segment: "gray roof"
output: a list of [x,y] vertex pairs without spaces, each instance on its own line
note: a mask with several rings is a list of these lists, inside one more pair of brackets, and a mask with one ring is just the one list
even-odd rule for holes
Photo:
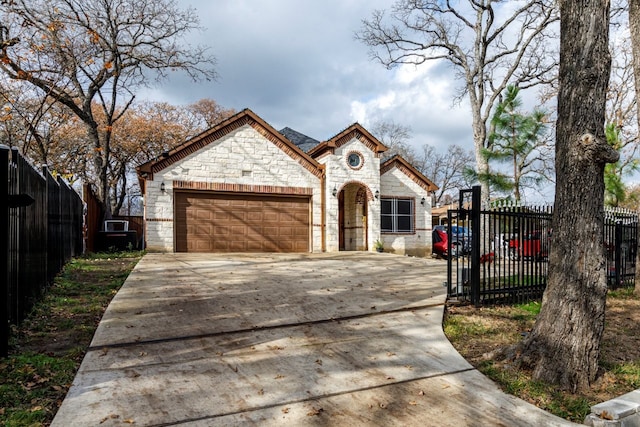
[[288,139],[305,152],[307,152],[313,148],[321,142],[301,133],[294,130],[288,127],[286,127],[278,131]]

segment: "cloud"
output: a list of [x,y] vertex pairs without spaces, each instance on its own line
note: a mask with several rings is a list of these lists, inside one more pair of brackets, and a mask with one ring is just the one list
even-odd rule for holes
[[[452,106],[456,83],[451,80],[452,71],[445,64],[429,63],[417,67],[404,66],[389,70],[369,58],[367,47],[353,37],[363,19],[368,18],[373,10],[391,7],[387,0],[355,1],[327,0],[320,2],[312,0],[274,0],[267,2],[244,0],[218,0],[214,2],[191,3],[198,11],[206,31],[190,34],[189,43],[210,46],[218,62],[219,82],[194,83],[180,73],[176,73],[160,86],[142,91],[138,98],[165,101],[175,104],[187,104],[202,98],[212,98],[225,107],[238,109],[250,108],[277,129],[288,126],[319,140],[328,139],[355,121],[367,126],[379,120],[393,121],[413,129],[413,146],[429,143],[441,147],[454,143],[472,146],[470,113],[464,102],[460,107]],[[187,0],[179,0],[182,6],[190,5]]]

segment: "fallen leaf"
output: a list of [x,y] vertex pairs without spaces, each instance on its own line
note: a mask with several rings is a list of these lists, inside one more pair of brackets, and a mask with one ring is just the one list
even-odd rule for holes
[[31,408],[31,412],[35,412],[39,411],[43,409],[43,407],[39,405],[38,405],[36,406],[35,406]]
[[317,408],[319,409],[313,408],[311,408],[313,409],[306,414],[308,416],[316,416],[320,415],[321,412],[323,412],[323,408]]
[[286,348],[282,346],[274,345],[276,346],[269,346],[267,347],[271,350],[283,350]]
[[418,395],[423,396],[425,395],[424,391],[420,390],[418,393]]
[[276,380],[285,378],[285,376],[280,374],[277,375],[273,378],[276,379]]
[[390,356],[394,356],[397,354],[393,352],[387,352],[387,356],[392,357]]
[[287,408],[283,408],[281,411],[286,414],[290,412],[288,411],[291,409]]
[[132,419],[126,419],[122,421],[125,423],[129,424],[133,424],[136,422]]
[[409,401],[409,405],[413,406],[417,405],[417,402],[413,401]]

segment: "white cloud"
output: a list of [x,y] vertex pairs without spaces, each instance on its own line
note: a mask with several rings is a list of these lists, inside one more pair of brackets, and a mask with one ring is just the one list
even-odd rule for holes
[[390,71],[369,59],[366,46],[354,39],[354,33],[359,29],[361,19],[368,18],[374,9],[389,9],[390,3],[386,0],[372,0],[367,2],[334,0],[274,0],[267,2],[240,0],[218,0],[214,2],[198,3],[180,0],[179,4],[196,6],[206,32],[191,34],[191,42],[210,46],[218,61],[219,81],[196,84],[178,73],[160,87],[140,92],[138,99],[162,100],[175,104],[186,104],[206,97],[214,99],[223,106],[237,109],[250,108],[277,129],[288,126],[317,139],[328,139],[355,121],[367,126],[379,120],[393,121],[412,128],[413,144],[417,146],[427,143],[442,147],[454,143],[472,148],[470,113],[464,103],[461,107],[452,107],[456,81],[451,80],[453,74],[446,64],[431,62],[418,66],[405,65]]

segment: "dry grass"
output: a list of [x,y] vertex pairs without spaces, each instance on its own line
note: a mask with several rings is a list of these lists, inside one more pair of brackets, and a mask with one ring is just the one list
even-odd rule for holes
[[602,375],[589,391],[574,394],[562,391],[550,385],[532,381],[529,371],[515,371],[508,363],[495,359],[496,350],[519,342],[533,326],[539,307],[538,302],[525,305],[476,308],[472,306],[448,306],[445,318],[445,332],[456,349],[474,366],[498,383],[504,390],[568,420],[581,423],[590,411],[590,406],[640,388],[640,299],[629,290],[610,293],[607,300],[606,325],[601,347],[601,361]]

